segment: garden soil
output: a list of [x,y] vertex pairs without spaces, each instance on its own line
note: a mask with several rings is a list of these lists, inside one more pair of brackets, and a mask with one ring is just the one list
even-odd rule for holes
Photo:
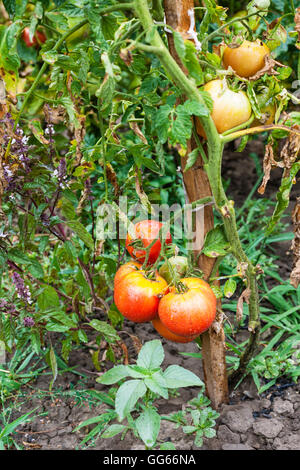
[[[160,442],[171,441],[178,450],[300,450],[300,384],[291,383],[283,379],[259,397],[255,386],[250,379],[246,379],[236,390],[231,391],[229,403],[222,406],[216,427],[217,435],[212,439],[204,439],[204,444],[200,449],[194,445],[193,437],[186,435],[171,422],[163,420],[159,437]],[[28,450],[34,449],[49,450],[79,449],[81,442],[94,425],[86,426],[75,432],[74,429],[82,422],[103,413],[109,407],[103,404],[94,406],[86,400],[79,399],[80,393],[67,397],[66,392],[83,389],[108,391],[106,387],[97,384],[95,380],[99,374],[93,365],[89,348],[76,350],[71,353],[69,365],[85,375],[85,379],[72,372],[61,373],[54,384],[52,394],[49,393],[49,385],[52,378],[51,374],[40,376],[37,381],[25,390],[26,398],[18,399],[22,403],[13,414],[13,419],[37,407],[36,416],[31,422],[17,428],[16,439],[18,443]],[[235,201],[237,208],[241,206],[257,179],[254,161],[249,158],[250,151],[262,156],[263,146],[260,140],[255,140],[241,153],[236,153],[233,148],[227,148],[223,168],[223,176],[230,181],[228,192]],[[203,378],[201,366],[199,359],[182,355],[181,352],[198,352],[197,345],[193,343],[185,344],[176,344],[162,339],[165,352],[164,368],[171,364],[177,364],[190,370]],[[130,335],[137,336],[142,343],[158,337],[151,324],[134,324],[127,321],[121,336],[128,348],[130,363],[134,363],[137,353]],[[141,450],[145,447],[129,431],[122,442],[119,436],[109,439],[96,438],[91,449],[102,450]],[[200,391],[196,388],[179,389],[180,394],[173,396],[168,400],[161,399],[156,402],[161,414],[166,415],[179,411],[192,398]],[[292,257],[289,251],[290,242],[275,245],[280,259],[280,273],[283,279],[288,279],[292,263]],[[280,182],[280,173],[274,170],[271,180],[268,185],[265,196],[273,199]],[[291,207],[296,197],[296,190],[294,190]]]

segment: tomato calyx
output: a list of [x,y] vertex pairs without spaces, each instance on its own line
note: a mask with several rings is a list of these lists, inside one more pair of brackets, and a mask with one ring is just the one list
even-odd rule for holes
[[179,281],[175,283],[175,292],[179,294],[183,294],[187,292],[188,292],[189,288],[181,281]]

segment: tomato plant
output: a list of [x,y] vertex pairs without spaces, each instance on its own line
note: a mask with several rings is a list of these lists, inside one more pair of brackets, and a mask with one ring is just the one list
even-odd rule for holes
[[[248,341],[239,349],[233,344],[230,380],[237,384],[248,372],[248,365],[260,346],[261,314],[261,286],[265,286],[267,273],[262,272],[260,257],[250,249],[268,246],[275,230],[288,206],[299,169],[299,98],[294,87],[300,79],[299,44],[299,11],[292,2],[251,1],[247,3],[206,1],[200,7],[188,2],[134,0],[127,2],[85,0],[21,2],[6,0],[1,3],[0,36],[0,337],[10,352],[17,345],[29,342],[36,354],[45,354],[56,379],[56,354],[67,360],[72,349],[88,342],[90,331],[96,334],[93,362],[98,371],[104,365],[99,363],[101,349],[105,343],[107,357],[116,362],[123,355],[119,331],[125,317],[135,322],[154,321],[158,311],[161,324],[174,334],[188,338],[204,331],[205,347],[212,344],[210,334],[214,330],[222,369],[221,375],[226,376],[224,341],[224,317],[208,284],[221,283],[214,291],[228,309],[227,299],[236,294],[237,324],[248,328]],[[228,194],[222,171],[224,148],[239,140],[239,152],[259,135],[266,146],[259,183],[251,189],[246,206],[257,189],[262,196],[275,166],[282,175],[273,211],[255,242],[248,244],[242,237],[241,212]],[[295,238],[293,243],[294,259],[291,269],[291,290],[299,286],[299,243],[296,206],[293,213]],[[206,358],[215,356],[204,354],[204,368],[216,383],[217,367],[207,367]],[[180,267],[172,259],[174,255],[185,256],[189,263]],[[33,31],[33,38],[26,48],[21,34]],[[220,273],[224,259],[229,259],[230,272]],[[174,304],[182,316],[173,320]],[[193,243],[192,235],[201,239],[201,244]],[[200,281],[191,277],[196,268]],[[179,228],[178,215],[185,219]],[[139,219],[132,232],[128,228]]]

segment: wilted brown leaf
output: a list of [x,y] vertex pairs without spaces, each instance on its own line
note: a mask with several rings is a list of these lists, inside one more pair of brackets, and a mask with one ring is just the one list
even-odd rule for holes
[[259,194],[264,194],[266,186],[270,178],[270,174],[271,172],[272,166],[277,166],[282,167],[285,165],[281,162],[279,162],[275,161],[274,157],[274,153],[273,149],[272,144],[268,144],[265,149],[265,153],[263,163],[263,167],[264,175],[263,180],[261,185],[258,189]]
[[249,287],[247,287],[242,293],[239,298],[237,302],[237,306],[236,317],[238,323],[242,320],[243,310],[243,305],[245,301],[248,305],[249,304],[250,294],[251,296],[251,291]]
[[126,65],[129,66],[131,65],[133,61],[133,57],[131,51],[128,49],[121,49],[119,55],[121,59],[122,60],[123,60]]
[[82,157],[81,146],[81,144],[84,138],[86,132],[85,129],[85,120],[86,120],[85,116],[81,115],[77,117],[79,121],[79,126],[75,128],[74,132],[74,136],[76,141],[76,158],[75,165],[80,165]]
[[[293,164],[296,160],[299,154],[300,148],[300,135],[295,132],[291,132],[287,138],[283,148],[280,155],[280,160],[282,160],[285,168],[283,177],[288,177],[291,168]],[[300,125],[293,125],[292,130],[300,131]]]
[[130,127],[137,136],[141,139],[144,144],[148,145],[148,142],[144,135],[140,129],[137,123],[133,121],[129,122]]
[[155,211],[151,204],[151,203],[149,199],[142,186],[141,180],[142,178],[141,174],[139,169],[136,169],[136,173],[135,186],[137,194],[144,208],[152,214],[154,215]]
[[274,67],[277,65],[277,66],[282,67],[286,67],[288,66],[282,64],[274,59],[270,56],[266,55],[264,59],[265,63],[265,66],[261,69],[254,75],[248,78],[251,80],[255,81],[259,79],[264,75],[266,74],[271,75],[279,75],[279,72],[276,71]]
[[107,177],[111,184],[113,185],[114,189],[114,193],[117,198],[120,193],[120,188],[118,182],[117,176],[111,164],[107,162],[106,167]]
[[115,122],[110,121],[109,123],[109,127],[111,131],[111,135],[115,142],[115,143],[119,145],[120,144],[120,140],[116,133],[114,131]]
[[140,351],[142,347],[142,344],[140,340],[137,336],[130,334],[129,335],[131,339],[137,355]]
[[48,124],[59,124],[59,123],[64,121],[66,112],[64,107],[60,105],[56,107],[51,108],[49,104],[45,102],[43,109],[45,115],[45,119]]
[[128,365],[129,363],[129,359],[128,350],[126,345],[122,340],[118,340],[120,341],[117,341],[118,346],[120,347],[123,353],[124,357],[124,362],[123,360],[124,365]]

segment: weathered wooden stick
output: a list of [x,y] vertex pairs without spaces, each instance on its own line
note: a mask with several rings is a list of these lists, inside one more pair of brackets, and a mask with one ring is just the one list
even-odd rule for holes
[[[212,405],[216,410],[223,403],[228,401],[228,386],[225,357],[225,337],[222,322],[222,314],[219,312],[215,321],[211,328],[201,336],[202,340],[202,353],[205,385],[207,394],[211,401]],[[170,26],[175,30],[181,33],[184,39],[193,39],[189,32],[191,25],[191,14],[193,16],[194,0],[164,0],[164,4],[166,24]],[[203,161],[199,153],[198,158],[194,166],[190,169],[183,173],[184,182],[188,200],[192,202],[207,196],[211,196],[211,191],[207,175],[203,169]],[[203,239],[208,231],[212,229],[214,225],[213,208],[207,205],[204,209],[204,214]],[[204,273],[205,278],[208,279],[213,268],[215,260],[200,254],[199,261],[199,266]],[[173,35],[168,33],[169,50],[173,57],[184,72],[187,73],[177,54],[174,44]],[[187,154],[198,146],[193,138],[188,143],[188,147]],[[182,169],[184,169],[186,164],[186,157],[182,157]]]

